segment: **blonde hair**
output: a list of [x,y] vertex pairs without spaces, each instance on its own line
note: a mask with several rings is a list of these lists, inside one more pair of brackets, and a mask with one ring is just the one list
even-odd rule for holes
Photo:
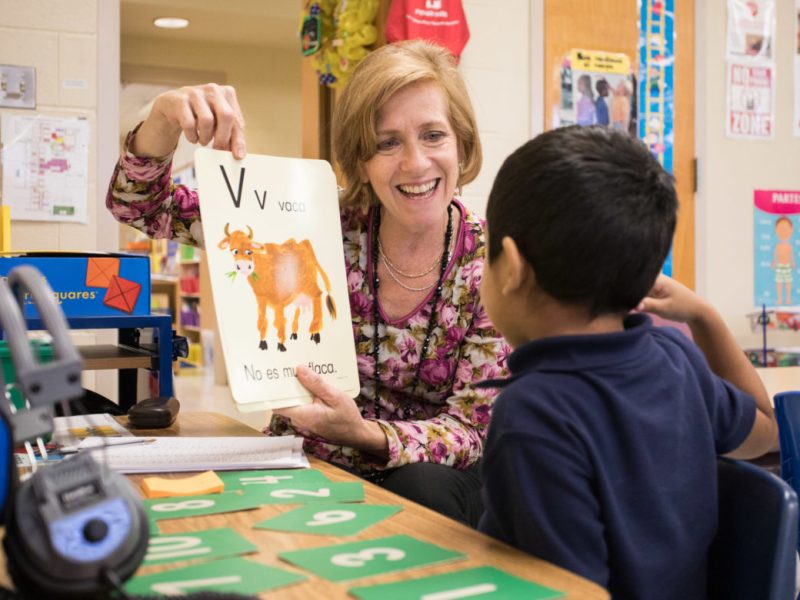
[[479,173],[482,163],[482,153],[474,111],[463,80],[451,55],[441,47],[422,40],[412,40],[383,46],[370,53],[357,67],[337,101],[333,118],[332,132],[335,156],[345,180],[345,188],[340,197],[341,205],[360,205],[365,208],[378,202],[369,183],[361,181],[361,166],[377,153],[376,121],[378,112],[396,92],[408,85],[419,82],[433,82],[441,88],[447,103],[450,123],[456,135],[460,170],[457,185],[461,186],[474,180]]

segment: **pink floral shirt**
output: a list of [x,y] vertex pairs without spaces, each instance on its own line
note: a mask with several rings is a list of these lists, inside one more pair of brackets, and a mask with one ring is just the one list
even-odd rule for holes
[[[480,381],[507,376],[506,357],[511,350],[491,325],[478,297],[485,250],[483,223],[457,200],[453,200],[454,215],[461,219],[454,254],[446,271],[429,348],[416,388],[412,388],[429,319],[431,295],[424,299],[416,309],[400,319],[389,320],[383,312],[379,335],[380,384],[376,398],[374,381],[372,299],[371,237],[368,232],[369,214],[353,207],[341,210],[346,269],[362,393],[355,400],[365,418],[376,421],[387,435],[389,454],[388,461],[352,448],[331,444],[304,432],[295,432],[286,420],[275,415],[269,428],[273,434],[303,433],[305,450],[325,460],[365,472],[388,469],[415,462],[434,462],[465,469],[481,456],[495,392],[474,387]],[[111,180],[105,204],[117,220],[141,230],[152,238],[171,238],[183,244],[203,245],[197,192],[171,182],[171,156],[155,159],[137,158],[128,151],[135,130],[128,135],[125,148]],[[404,421],[403,410],[411,417]]]

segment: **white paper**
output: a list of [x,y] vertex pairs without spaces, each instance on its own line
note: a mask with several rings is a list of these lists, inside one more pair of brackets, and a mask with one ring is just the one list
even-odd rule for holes
[[769,63],[743,62],[730,61],[727,65],[727,92],[726,133],[728,137],[750,139],[773,139],[775,120],[775,67]]
[[85,118],[62,118],[37,115],[31,116],[3,114],[1,136],[3,148],[2,155],[3,170],[2,203],[9,206],[12,220],[58,221],[85,223],[87,219],[89,124]]
[[285,436],[265,437],[158,437],[147,443],[112,446],[91,450],[92,456],[98,461],[121,473],[147,473],[219,470],[299,468],[309,467],[309,463],[302,450],[303,438],[296,436]]
[[54,417],[52,437],[53,442],[61,446],[71,446],[76,445],[86,437],[96,437],[100,439],[107,439],[113,437],[133,437],[132,433],[115,420],[112,415],[103,413],[101,414],[79,415],[74,416]]
[[774,61],[775,17],[775,5],[774,0],[728,0],[727,59],[732,60],[755,59]]
[[337,189],[334,174],[328,162],[248,154],[242,161],[237,161],[227,152],[199,148],[194,156],[205,243],[216,314],[232,397],[241,411],[263,410],[309,402],[311,397],[295,377],[295,368],[302,363],[310,367],[330,384],[354,397],[360,390],[343,252]]

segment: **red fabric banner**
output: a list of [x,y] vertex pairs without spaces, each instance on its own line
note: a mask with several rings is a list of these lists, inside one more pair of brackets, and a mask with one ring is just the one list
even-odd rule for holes
[[387,20],[386,35],[388,41],[393,42],[411,39],[425,39],[445,47],[458,59],[469,38],[469,31],[466,21],[461,0],[392,0]]

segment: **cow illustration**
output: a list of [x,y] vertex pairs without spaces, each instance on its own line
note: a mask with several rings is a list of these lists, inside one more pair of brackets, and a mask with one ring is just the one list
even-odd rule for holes
[[331,317],[336,319],[336,307],[330,292],[329,278],[318,262],[311,244],[307,239],[300,242],[290,239],[281,244],[254,242],[252,229],[247,225],[248,234],[241,230],[229,231],[229,222],[224,229],[225,236],[218,244],[219,249],[229,249],[234,259],[236,269],[233,273],[244,275],[252,288],[258,304],[258,328],[260,336],[259,348],[266,351],[267,307],[274,309],[279,351],[285,351],[286,321],[284,311],[287,306],[294,305],[291,339],[296,339],[301,306],[310,298],[312,309],[312,318],[309,329],[311,340],[319,345],[322,326],[322,291],[317,282],[317,274],[322,278],[326,292],[326,306]]

